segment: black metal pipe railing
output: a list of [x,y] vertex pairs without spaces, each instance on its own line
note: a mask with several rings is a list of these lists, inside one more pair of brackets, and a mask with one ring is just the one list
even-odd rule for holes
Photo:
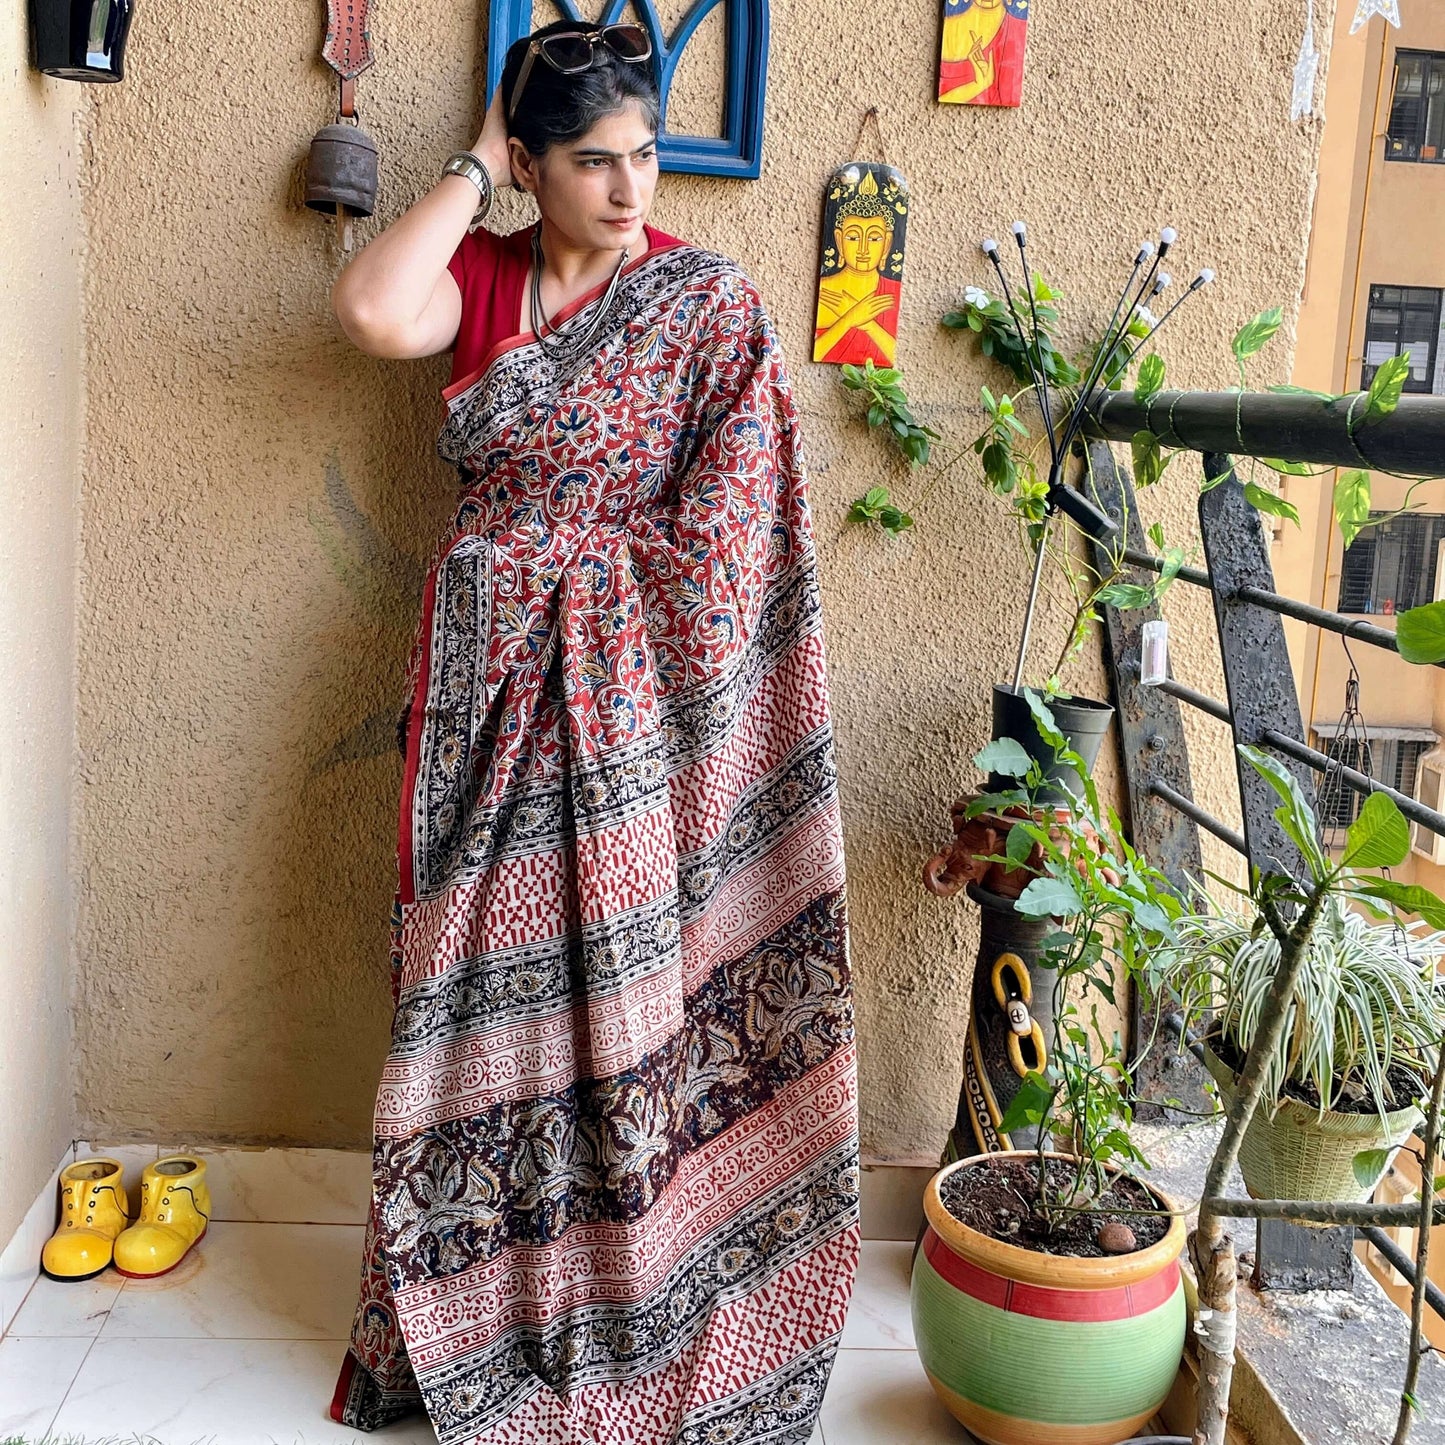
[[[1391,1265],[1413,1287],[1416,1277],[1416,1262],[1400,1248],[1398,1244],[1378,1226],[1359,1226],[1356,1232],[1387,1259]],[[1445,1291],[1428,1278],[1425,1285],[1425,1295],[1427,1302],[1436,1314],[1445,1319]]]
[[1228,707],[1209,696],[1170,679],[1166,679],[1156,685],[1161,692],[1187,703],[1199,710],[1227,724],[1232,723],[1232,715]]
[[1445,815],[1409,796],[1378,782],[1317,750],[1272,729],[1266,729],[1261,738],[1269,747],[1321,772],[1334,772],[1354,791],[1363,794],[1380,791],[1390,797],[1405,815],[1434,833],[1445,836]]
[[1365,644],[1398,653],[1398,640],[1394,632],[1358,618],[1353,618],[1252,587],[1241,587],[1234,594],[1235,598],[1267,609]]
[[1187,1026],[1181,1012],[1175,1010],[1164,1016],[1163,1023],[1167,1031],[1183,1042],[1184,1046],[1202,1065],[1205,1061],[1205,1049],[1201,1040]]
[[1149,792],[1188,818],[1239,853],[1247,856],[1248,849],[1243,835],[1209,813],[1189,798],[1156,778],[1149,783]]
[[[1358,617],[1351,617],[1247,585],[1238,589],[1232,594],[1235,599],[1253,604],[1365,644],[1398,653],[1398,640],[1394,632]],[[1131,565],[1159,573],[1163,571],[1163,559],[1134,549],[1125,549],[1122,558]],[[1183,566],[1177,573],[1179,579],[1212,591],[1212,580],[1208,572]],[[1433,665],[1445,667],[1445,662]]]
[[1131,392],[1105,393],[1091,404],[1082,429],[1088,435],[1127,443],[1140,431],[1152,432],[1165,445],[1202,452],[1289,460],[1315,466],[1361,468],[1421,475],[1445,473],[1445,398],[1404,396],[1392,413],[1367,421],[1363,396],[1345,397],[1327,404],[1315,397],[1297,395],[1162,391],[1142,402]]

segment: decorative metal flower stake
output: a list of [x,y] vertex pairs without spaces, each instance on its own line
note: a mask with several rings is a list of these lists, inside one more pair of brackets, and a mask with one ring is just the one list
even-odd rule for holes
[[[1017,244],[1031,329],[1026,331],[996,239],[985,238],[980,245],[996,272],[1008,310],[1019,335],[1046,432],[1050,455],[1045,519],[1040,536],[1013,681],[1016,690],[1021,684],[1052,518],[1062,510],[1085,534],[1101,542],[1117,533],[1119,524],[1082,493],[1063,483],[1063,467],[1102,379],[1123,375],[1138,354],[1187,297],[1214,279],[1213,270],[1201,270],[1184,293],[1156,320],[1146,304],[1169,288],[1172,278],[1159,267],[1178,237],[1173,227],[1162,228],[1157,246],[1148,239],[1141,245],[1095,357],[1067,411],[1056,420],[1047,381],[1041,367],[1040,329],[1028,254],[1027,226],[1016,220],[1009,227]],[[1131,325],[1142,318],[1149,328],[1132,347],[1127,346]]]

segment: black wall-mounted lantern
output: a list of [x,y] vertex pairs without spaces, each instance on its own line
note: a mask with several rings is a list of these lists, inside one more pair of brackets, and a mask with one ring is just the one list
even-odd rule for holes
[[123,53],[133,10],[132,0],[29,0],[32,66],[43,73],[60,78],[86,82],[119,82],[123,77]]

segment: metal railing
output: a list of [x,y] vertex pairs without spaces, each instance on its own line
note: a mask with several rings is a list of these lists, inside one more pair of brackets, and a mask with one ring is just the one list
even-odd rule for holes
[[[1106,655],[1118,718],[1134,845],[1183,888],[1202,872],[1200,829],[1264,869],[1308,876],[1303,859],[1274,816],[1278,800],[1268,784],[1235,753],[1244,831],[1236,830],[1194,800],[1180,704],[1230,726],[1235,744],[1248,743],[1277,753],[1311,797],[1317,771],[1359,794],[1383,791],[1419,826],[1445,837],[1445,815],[1323,753],[1307,742],[1283,631],[1286,616],[1375,648],[1398,651],[1394,633],[1368,622],[1297,601],[1276,592],[1264,528],[1235,473],[1235,455],[1430,476],[1445,471],[1445,399],[1405,397],[1390,415],[1368,419],[1361,396],[1327,403],[1308,395],[1161,392],[1143,402],[1126,393],[1108,395],[1093,406],[1085,426],[1095,499],[1123,525],[1125,559],[1140,582],[1164,565],[1148,548],[1140,527],[1131,481],[1107,446],[1149,431],[1162,444],[1201,452],[1207,487],[1200,496],[1198,519],[1208,568],[1182,568],[1177,578],[1212,595],[1227,701],[1223,702],[1172,678],[1152,687],[1140,686],[1142,624],[1160,616],[1157,608],[1105,611]],[[1320,1229],[1260,1218],[1254,1282],[1273,1289],[1351,1288],[1356,1232],[1413,1283],[1415,1264],[1379,1227],[1389,1213],[1355,1227]],[[1204,1105],[1203,1070],[1173,1051],[1155,1051],[1134,1060],[1141,1115],[1153,1102],[1173,1098],[1190,1108]],[[1178,1013],[1147,1016],[1137,996],[1132,1006],[1133,1041],[1153,1038],[1161,1028],[1183,1038],[1184,1024]],[[1445,1293],[1427,1283],[1428,1303],[1445,1318]],[[1095,543],[1097,564],[1113,567],[1106,544]],[[1185,1037],[1187,1048],[1202,1063],[1202,1046]]]

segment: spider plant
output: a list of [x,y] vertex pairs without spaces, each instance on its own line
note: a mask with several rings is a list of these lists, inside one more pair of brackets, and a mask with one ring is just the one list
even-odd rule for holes
[[[1428,929],[1422,921],[1375,921],[1352,909],[1345,895],[1330,892],[1322,905],[1287,1012],[1281,1045],[1267,1060],[1264,1099],[1272,1115],[1287,1084],[1310,1085],[1318,1096],[1318,1114],[1368,1098],[1382,1117],[1413,1103],[1415,1095],[1400,1099],[1390,1081],[1391,1068],[1400,1067],[1420,1089],[1433,1071],[1433,1057],[1445,1025],[1445,980],[1436,970],[1445,950],[1445,932]],[[1177,921],[1175,941],[1154,960],[1161,980],[1178,995],[1186,1022],[1197,1027],[1213,1014],[1210,1034],[1230,1044],[1242,1060],[1255,1038],[1281,958],[1281,943],[1258,913],[1211,906],[1201,899],[1200,910]]]

